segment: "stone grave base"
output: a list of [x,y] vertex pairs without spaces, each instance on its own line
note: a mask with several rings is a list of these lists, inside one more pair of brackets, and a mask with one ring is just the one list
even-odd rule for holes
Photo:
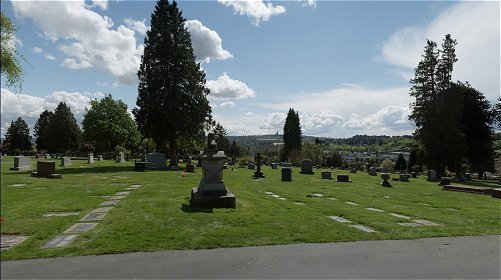
[[470,186],[465,186],[461,185],[461,186],[448,185],[444,185],[441,190],[454,191],[470,193],[481,194],[489,195],[495,198],[501,198],[501,188],[486,188]]
[[19,167],[15,167],[9,169],[12,171],[25,171],[30,170],[33,168],[30,166],[23,166]]
[[258,178],[265,178],[265,176],[263,172],[256,172],[258,171],[254,172],[253,177],[253,178],[257,179]]
[[39,172],[32,172],[31,175],[31,177],[43,177],[47,178],[56,179],[62,179],[62,174],[48,174],[48,176],[39,176],[38,173]]
[[191,194],[190,207],[201,208],[236,208],[236,199],[234,195],[226,188],[226,194],[222,195],[209,196],[207,195],[202,195],[202,192],[197,188],[193,188]]

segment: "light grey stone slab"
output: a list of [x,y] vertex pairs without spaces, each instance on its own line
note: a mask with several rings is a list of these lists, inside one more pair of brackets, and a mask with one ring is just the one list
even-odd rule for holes
[[90,213],[86,215],[78,221],[85,221],[83,222],[90,221],[99,221],[103,219],[106,216],[107,212],[102,212],[98,213]]
[[48,188],[38,187],[33,189],[36,190],[44,190]]
[[121,191],[123,192],[118,192],[114,195],[121,196],[127,196],[132,192],[130,191]]
[[287,198],[281,197],[277,198],[280,200],[287,200]]
[[354,202],[349,201],[344,203],[351,205],[357,206],[360,205]]
[[299,205],[307,205],[305,203],[299,202],[294,202],[294,204]]
[[384,196],[383,197],[383,198],[390,199],[391,197],[386,195]]
[[418,204],[426,206],[433,206],[427,203],[423,203],[419,202]]
[[58,217],[73,216],[77,216],[81,213],[79,212],[55,212],[53,213],[49,213],[43,214],[43,217]]
[[343,223],[351,223],[351,221],[347,219],[337,216],[327,216],[330,218],[338,222]]
[[21,183],[17,184],[12,184],[8,186],[15,187],[20,187],[27,186],[27,184],[24,184]]
[[26,240],[29,236],[21,235],[2,235],[1,238],[1,247],[0,245],[1,251],[6,250],[8,250],[17,245],[21,243]]
[[121,200],[108,200],[110,201],[106,201],[100,204],[100,206],[110,206],[118,204],[118,202]]
[[66,230],[65,229],[64,233],[81,233],[86,232],[94,228],[98,223],[76,223]]
[[265,194],[271,195],[275,194],[272,192],[265,192]]
[[47,243],[46,244],[41,247],[43,248],[57,248],[64,247],[68,245],[76,239],[79,235],[80,234],[72,234],[70,235],[60,235],[55,237]]
[[405,215],[394,213],[390,213],[389,215],[399,218],[408,219],[410,219],[410,217]]
[[124,189],[130,191],[136,190],[139,188],[128,187]]
[[98,208],[91,211],[91,213],[106,213],[110,211],[110,210],[114,208],[112,207],[100,207],[102,208]]
[[385,211],[380,209],[374,208],[368,207],[370,208],[364,208],[370,211],[379,212],[380,213],[384,213]]
[[336,198],[328,197],[330,198],[326,198],[326,199],[331,200],[338,200]]
[[377,231],[369,227],[368,227],[361,225],[355,224],[357,225],[349,225],[352,227],[356,228],[360,230],[368,233],[372,233],[377,232]]
[[131,177],[125,176],[114,176],[114,178],[121,179],[128,179]]
[[315,193],[313,194],[311,195],[313,196],[318,197],[322,197],[325,195],[321,194]]
[[422,224],[411,222],[407,222],[403,223],[397,223],[402,226],[413,227],[422,226]]
[[281,196],[274,194],[270,195],[275,198],[280,198]]
[[124,195],[116,195],[109,198],[111,200],[118,200],[128,197]]
[[414,220],[412,221],[426,226],[441,226],[443,225],[439,224],[423,219],[417,219],[419,220]]
[[132,188],[140,188],[143,186],[139,184],[135,184],[130,186]]

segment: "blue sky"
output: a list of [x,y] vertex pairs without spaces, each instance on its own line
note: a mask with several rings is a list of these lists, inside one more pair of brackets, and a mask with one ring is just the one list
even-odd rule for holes
[[[215,119],[223,125],[231,135],[268,134],[282,131],[284,119],[290,106],[299,111],[303,133],[316,136],[347,137],[358,134],[399,135],[412,133],[415,126],[408,120],[410,97],[408,93],[410,79],[423,51],[427,37],[440,45],[445,34],[450,33],[458,42],[456,52],[458,57],[453,76],[455,80],[468,81],[493,103],[500,95],[500,2],[350,1],[220,1],[178,1],[179,6],[187,20],[186,26],[191,34],[195,53],[207,75],[207,85],[211,90],[209,97]],[[83,114],[91,99],[103,97],[105,93],[111,93],[115,99],[122,99],[132,110],[137,97],[137,73],[145,35],[156,1],[2,1],[2,9],[18,28],[15,47],[33,67],[23,63],[25,71],[22,93],[16,95],[13,89],[6,88],[2,76],[1,131],[3,136],[11,121],[21,116],[32,126],[44,109],[53,110],[59,101],[65,101],[72,109],[78,122],[82,120]]]

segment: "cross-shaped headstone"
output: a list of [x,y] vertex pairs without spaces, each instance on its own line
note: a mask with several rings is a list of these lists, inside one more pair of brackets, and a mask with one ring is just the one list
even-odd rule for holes
[[261,173],[261,162],[262,158],[260,154],[261,153],[257,153],[254,159],[256,163],[257,169],[253,176],[255,178],[264,178],[264,175],[262,171]]

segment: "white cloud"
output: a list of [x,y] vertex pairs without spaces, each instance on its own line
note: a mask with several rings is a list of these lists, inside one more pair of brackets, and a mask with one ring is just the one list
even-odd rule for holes
[[93,6],[97,6],[98,7],[102,10],[107,10],[108,6],[108,1],[106,0],[92,0]]
[[248,126],[242,123],[223,123],[222,121],[222,124],[228,134],[229,135],[234,136],[238,136],[251,135],[256,134],[256,132],[251,130],[250,130]]
[[144,19],[141,21],[137,21],[130,18],[123,19],[126,24],[126,25],[128,28],[133,30],[144,36],[148,30],[149,28],[145,23],[146,20]]
[[32,47],[32,52],[35,53],[43,53],[43,49],[39,47],[34,47],[33,49]]
[[[85,5],[85,1],[13,1],[12,4],[15,15],[20,18],[31,18],[45,36],[54,42],[62,40],[59,49],[67,56],[63,61],[62,66],[77,70],[95,67],[117,78],[119,84],[133,84],[138,82],[136,74],[140,64],[140,58],[143,48],[141,44],[137,44],[134,31],[122,25],[113,30],[113,24],[112,20],[93,11]],[[98,1],[93,3],[102,9],[108,6],[105,1]],[[63,18],[65,24],[60,24]]]
[[55,60],[56,58],[50,54],[47,53],[43,56],[48,60]]
[[218,105],[220,106],[218,107],[226,109],[233,108],[235,107],[235,103],[233,102],[224,102]]
[[440,47],[446,34],[451,34],[452,38],[457,39],[456,53],[458,60],[454,67],[453,80],[469,81],[472,86],[484,93],[491,102],[499,98],[500,90],[500,19],[499,12],[500,6],[499,2],[474,2],[461,2],[453,4],[438,15],[435,19],[425,26],[410,26],[399,29],[392,34],[387,41],[383,43],[379,60],[395,65],[404,78],[408,79],[413,74],[413,70],[421,59],[427,39],[435,41]]
[[357,114],[351,114],[348,121],[343,124],[343,127],[349,129],[369,129],[374,128],[401,129],[405,129],[409,130],[414,128],[413,124],[408,118],[410,111],[409,107],[386,106],[388,107],[383,108],[377,112],[369,115],[365,117],[361,117]]
[[250,88],[243,82],[236,80],[232,79],[225,73],[216,80],[207,80],[206,85],[210,90],[209,97],[216,99],[239,99],[252,97],[256,96],[255,92]]
[[200,21],[196,20],[190,20],[185,22],[186,27],[190,33],[193,47],[195,55],[198,61],[202,61],[206,63],[209,63],[211,59],[223,60],[228,59],[234,57],[229,51],[222,49],[222,40],[216,31],[210,29],[203,25]]
[[260,129],[265,130],[269,130],[274,131],[279,130],[283,130],[284,125],[287,114],[285,113],[278,112],[274,112],[267,115],[259,126]]
[[245,15],[252,18],[252,22],[255,26],[259,26],[260,22],[265,22],[269,20],[271,16],[278,15],[286,12],[285,7],[277,5],[276,6],[271,3],[267,1],[259,0],[238,1],[230,0],[218,0],[218,2],[228,7],[232,7],[235,13],[241,15]]
[[316,2],[318,1],[314,0],[299,0],[302,1],[306,2],[302,5],[305,7],[309,7],[316,8]]
[[105,95],[101,92],[89,93],[88,92],[82,93],[77,92],[55,91],[50,95],[43,97],[37,97],[26,94],[17,94],[13,93],[7,89],[1,87],[1,135],[3,136],[10,125],[11,121],[15,121],[19,117],[23,118],[32,129],[40,114],[45,110],[53,111],[60,102],[65,102],[70,108],[76,119],[78,124],[81,124],[86,107],[90,107],[90,99],[102,99]]

